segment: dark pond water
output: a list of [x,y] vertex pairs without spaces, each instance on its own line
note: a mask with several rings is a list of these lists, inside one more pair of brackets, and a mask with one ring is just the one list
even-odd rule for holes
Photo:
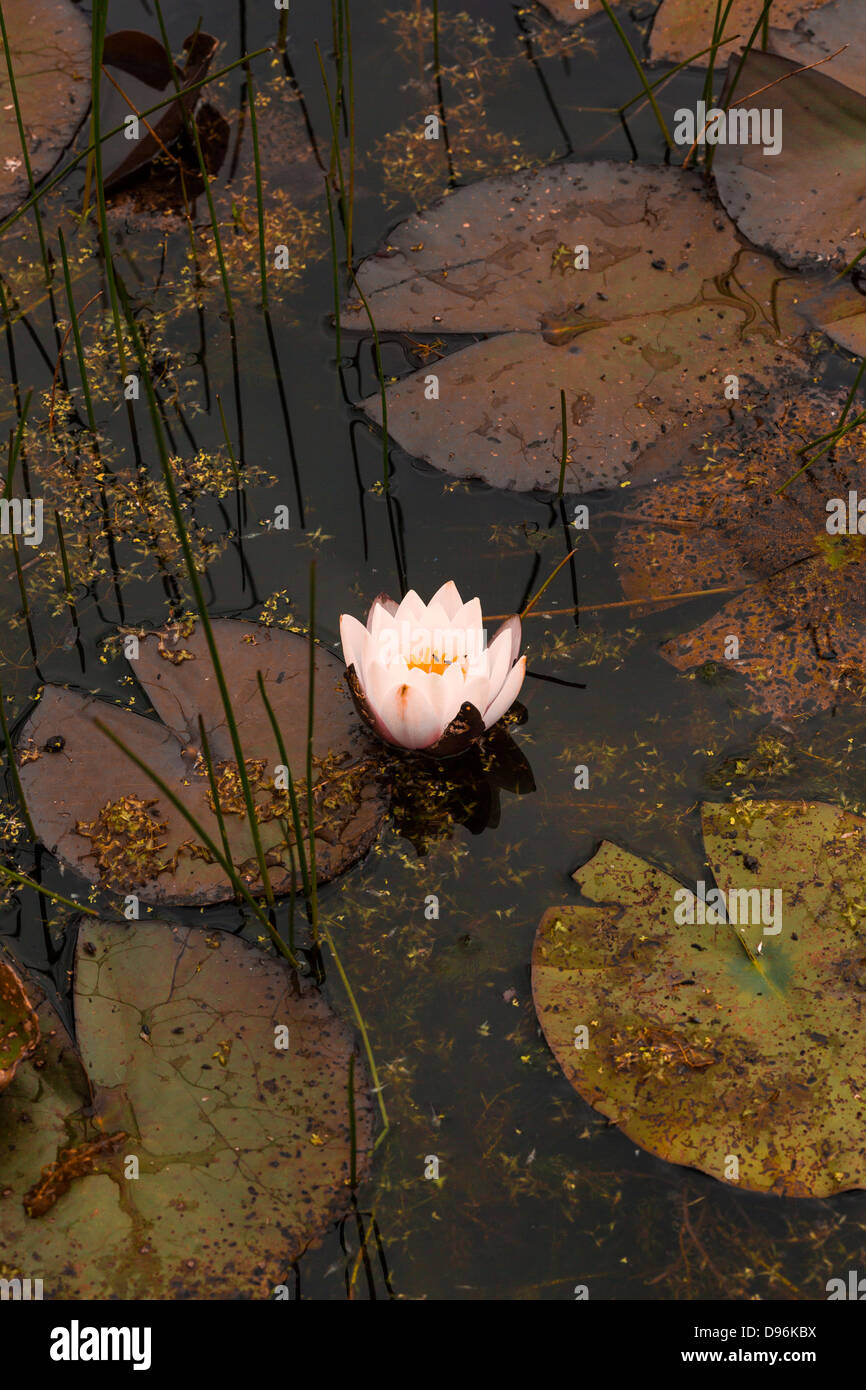
[[[368,859],[321,894],[375,1048],[393,1128],[358,1196],[361,1211],[374,1213],[386,1261],[358,1274],[356,1297],[568,1299],[585,1283],[593,1299],[819,1298],[828,1277],[857,1267],[866,1209],[862,1194],[818,1202],[753,1197],[647,1155],[584,1103],[568,1085],[539,1032],[529,991],[532,936],[545,909],[577,898],[569,876],[603,838],[612,838],[690,881],[704,866],[697,806],[720,790],[866,802],[863,717],[851,708],[773,733],[735,685],[679,676],[657,653],[660,641],[709,617],[715,604],[702,601],[636,622],[627,608],[593,608],[623,598],[610,548],[622,495],[593,494],[590,533],[579,538],[550,499],[450,480],[393,449],[391,501],[377,494],[382,443],[351,403],[376,388],[370,339],[348,333],[337,370],[327,238],[321,198],[305,266],[273,304],[274,351],[258,306],[255,249],[234,265],[240,368],[234,380],[227,322],[218,293],[208,295],[202,320],[179,308],[186,233],[141,219],[113,220],[117,258],[140,303],[151,297],[168,348],[181,355],[176,433],[179,452],[216,451],[224,439],[215,397],[220,396],[244,462],[274,477],[272,486],[248,488],[237,540],[208,568],[207,591],[213,613],[254,617],[271,598],[279,616],[307,621],[309,561],[318,560],[318,635],[336,650],[340,612],[363,613],[377,591],[415,587],[426,597],[449,577],[493,614],[518,610],[577,540],[577,554],[546,592],[542,608],[562,608],[562,617],[530,617],[525,626],[530,671],[521,698],[527,717],[512,733],[533,774],[535,790],[495,792],[487,826],[433,822],[421,848],[388,825]],[[641,113],[626,131],[613,109],[636,92],[636,76],[602,15],[567,45],[559,31],[504,0],[442,0],[446,105],[482,87],[484,119],[471,107],[466,178],[566,156],[659,162],[664,151],[650,112]],[[430,43],[413,38],[413,3],[353,7],[358,169],[354,236],[358,258],[375,250],[398,220],[448,185],[443,150],[418,169],[402,130],[428,108]],[[124,664],[101,649],[119,621],[155,624],[166,616],[166,592],[153,570],[121,572],[122,615],[111,582],[80,609],[82,662],[57,604],[35,597],[33,621],[41,677],[117,696]],[[292,5],[288,54],[321,150],[331,140],[315,49],[331,54],[331,15],[326,0]],[[9,904],[1,925],[26,964],[50,973],[62,992],[71,953],[62,912],[27,899]],[[2,567],[4,692],[19,716],[38,687],[11,564]],[[357,1247],[357,1230],[347,1225],[344,1246],[336,1227],[299,1264],[301,1297],[343,1300]],[[207,6],[206,27],[221,40],[220,63],[274,41],[273,8],[220,1]],[[51,390],[51,323],[43,305],[13,332],[20,387]],[[148,4],[112,0],[109,27],[157,29]],[[385,373],[398,377],[417,366],[403,341],[384,335]],[[164,7],[173,41],[194,29],[200,8],[184,1]],[[664,111],[700,96],[701,77],[690,72],[664,90]],[[238,527],[231,497],[221,510],[205,496],[198,513],[216,532]],[[235,71],[215,98],[235,129],[244,80]],[[125,416],[114,402],[99,411],[106,436],[128,451]],[[820,367],[833,383],[852,380],[847,360],[829,352]],[[85,263],[75,292],[80,304],[96,291],[99,270]],[[288,534],[263,529],[278,503],[292,511]],[[245,929],[237,911],[208,913],[208,925]],[[43,856],[45,883],[69,892],[70,880]],[[258,59],[258,84],[283,81],[282,67]],[[231,142],[217,184],[250,174],[233,168]],[[573,768],[587,763],[591,789],[575,792]],[[440,1182],[424,1180],[428,1155],[439,1157]],[[750,755],[746,772],[724,771],[726,760]],[[439,920],[424,918],[429,894],[440,898]],[[68,203],[80,203],[81,177],[75,176]],[[8,378],[4,386],[4,421],[12,418]],[[326,988],[345,1007],[335,978]]]

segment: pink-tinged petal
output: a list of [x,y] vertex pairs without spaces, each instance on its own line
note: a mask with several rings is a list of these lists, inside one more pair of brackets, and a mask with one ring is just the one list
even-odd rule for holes
[[456,585],[453,580],[449,580],[434,594],[429,605],[439,604],[445,612],[451,623],[462,606],[462,600]]
[[430,631],[431,635],[437,630],[443,634],[452,630],[454,626],[444,607],[435,600],[431,600],[426,609],[424,625]]
[[473,705],[482,713],[491,700],[492,692],[486,675],[473,677],[470,673],[467,677],[463,690],[463,702],[467,702]]
[[480,598],[476,597],[462,605],[452,620],[452,626],[467,629],[483,629],[483,618]]
[[367,623],[367,630],[372,632],[374,617],[377,609],[382,609],[387,616],[393,617],[397,611],[398,604],[386,594],[382,593],[375,598],[368,614]]
[[503,622],[497,630],[490,644],[491,648],[501,633],[509,632],[511,636],[511,662],[516,661],[520,651],[521,639],[521,622],[519,616],[513,615]]
[[406,681],[389,690],[382,711],[382,718],[392,732],[395,741],[408,750],[418,750],[428,747],[439,739],[443,731],[441,719],[426,696],[416,685]]
[[369,642],[369,635],[367,630],[353,615],[345,614],[340,616],[340,635],[344,660],[347,667],[354,666],[360,682],[363,687],[363,674]]
[[396,632],[396,618],[384,604],[375,604],[370,613],[368,620],[368,631],[373,642],[376,646],[380,644],[383,632]]
[[425,605],[416,591],[410,590],[401,601],[394,616],[398,623],[407,621],[411,624],[424,623]]
[[502,688],[513,663],[512,650],[512,637],[510,631],[500,628],[487,648],[487,653],[489,677],[489,693],[487,703],[497,696]]
[[376,723],[379,733],[391,742],[398,742],[389,727],[383,713],[389,693],[405,671],[405,665],[395,678],[393,668],[386,667],[378,660],[372,659],[368,661],[365,681],[363,687],[366,704]]
[[509,674],[500,692],[493,700],[488,709],[483,712],[485,728],[489,729],[508,711],[515,700],[522,686],[524,680],[526,667],[526,656],[522,656],[518,661]]

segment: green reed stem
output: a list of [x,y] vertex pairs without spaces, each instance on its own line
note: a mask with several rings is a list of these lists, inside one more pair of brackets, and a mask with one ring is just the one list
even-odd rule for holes
[[349,171],[347,206],[346,245],[346,255],[347,267],[351,267],[353,260],[354,236],[354,208],[356,165],[356,132],[353,48],[350,0],[345,0],[345,28],[347,63]]
[[[715,52],[721,47],[734,42],[739,38],[739,33],[709,45],[695,53],[669,70],[650,84],[651,90],[655,91],[684,69],[691,65],[699,58],[710,52]],[[643,90],[617,108],[618,114],[622,114],[632,105],[646,97]]]
[[11,534],[11,540],[17,581],[21,602],[22,611],[27,629],[29,643],[33,660],[38,672],[38,652],[29,603],[20,557],[20,553],[17,535]]
[[89,429],[93,438],[93,446],[97,447],[97,427],[80,331],[74,300],[65,239],[62,229],[58,227],[58,236],[61,253],[65,289],[76,356],[83,392]]
[[91,916],[100,916],[99,912],[76,901],[69,899],[58,893],[45,887],[26,876],[15,871],[0,863],[0,873],[19,884],[30,888],[54,901]]
[[214,805],[214,813],[217,820],[225,859],[232,862],[232,853],[220,800],[218,787],[209,744],[202,716],[198,715],[198,724],[203,756],[205,763]]
[[338,367],[342,358],[341,335],[341,298],[339,284],[339,267],[336,242],[336,232],[334,219],[333,202],[329,178],[325,174],[324,181],[328,206],[329,230],[331,249],[333,287],[335,308],[336,351]]
[[287,769],[288,779],[288,790],[292,819],[299,859],[304,895],[311,904],[311,893],[304,839],[294,781],[281,729],[266,691],[261,671],[257,671],[257,682],[275,739],[282,764]]
[[703,99],[707,106],[711,106],[715,73],[715,48],[723,37],[725,26],[734,0],[727,0],[727,6],[722,16],[722,6],[725,0],[716,0],[716,9],[713,26],[711,52],[710,60],[705,75],[703,90]]
[[647,79],[642,65],[624,30],[612,10],[607,0],[601,0],[602,5],[625,49],[639,77],[644,93],[649,101],[668,149],[673,148],[673,143],[652,89]]
[[14,436],[10,434],[10,441],[6,480],[3,496],[7,499],[11,498],[15,472],[20,452],[24,429],[32,395],[32,388],[28,390],[23,404]]
[[332,99],[324,62],[318,42],[315,46],[325,93],[331,126],[332,140],[331,162],[328,177],[333,178],[336,172],[338,179],[341,211],[345,228],[348,224],[348,215],[346,201],[346,189],[341,150],[340,146],[336,107]]
[[577,552],[575,547],[560,561],[547,579],[527,603],[519,615],[521,620],[525,618],[561,570]]
[[211,179],[206,166],[195,119],[187,110],[184,98],[186,94],[171,51],[161,7],[160,0],[154,0],[161,37],[169,62],[180,108],[187,132],[194,145],[207,203],[226,307],[230,323],[234,327],[235,315],[222,243],[211,187]]
[[355,1104],[355,1056],[353,1051],[349,1058],[348,1083],[348,1098],[350,1137],[350,1187],[354,1190],[357,1186],[357,1134]]
[[[723,108],[727,112],[731,105],[746,61],[754,46],[763,21],[767,18],[772,0],[765,0],[764,6],[753,29],[741,55],[726,97]],[[705,154],[704,165],[707,174],[711,171],[715,155],[716,146],[708,146]]]
[[355,286],[360,296],[368,318],[374,340],[375,356],[382,408],[383,454],[383,486],[386,492],[390,490],[390,465],[388,443],[388,404],[379,336],[368,301],[355,274],[354,269],[350,268],[350,273]]
[[7,758],[8,765],[16,796],[20,804],[26,828],[31,840],[35,842],[37,838],[34,826],[29,811],[21,782],[5,712],[5,698],[1,687],[0,689],[0,722]]
[[66,601],[70,608],[75,611],[74,597],[71,576],[62,525],[59,513],[55,510],[54,517],[60,552],[64,579]]
[[866,355],[861,361],[852,387],[842,411],[838,424],[834,430],[798,450],[800,456],[822,445],[821,449],[805,462],[801,468],[783,483],[777,491],[778,496],[794,481],[828,454],[837,443],[861,423],[866,416],[865,411],[846,427],[846,422],[858,390],[866,372]]
[[328,928],[324,926],[322,933],[334,960],[344,989],[348,997],[358,1027],[361,1034],[378,1104],[384,1127],[374,1145],[374,1152],[386,1136],[391,1127],[382,1093],[382,1089],[368,1032],[361,1012],[336,948],[332,935]]
[[[0,224],[0,236],[80,165],[82,161],[95,153],[96,143],[91,143],[79,152],[48,181]],[[188,85],[184,91],[188,95],[220,79],[235,69],[248,63],[253,59],[271,51],[269,47],[263,47],[248,54]],[[140,120],[176,103],[176,95],[162,99],[139,113]],[[122,122],[99,137],[100,146],[110,139],[125,130],[126,123]]]
[[309,637],[309,651],[306,760],[308,833],[309,839],[309,858],[308,862],[311,923],[314,941],[318,942],[319,929],[318,916],[317,865],[316,859],[313,780],[313,750],[315,695],[315,654],[316,590],[316,563],[314,559],[310,564]]
[[236,487],[240,487],[240,473],[238,464],[228,428],[220,393],[216,393],[216,400],[220,416],[222,428],[226,445],[228,450],[235,480]]
[[138,329],[133,318],[125,288],[121,287],[124,310],[146,392],[153,430],[170,505],[190,582],[202,624],[229,730],[243,792],[252,837],[263,887],[269,906],[275,904],[255,811],[255,806],[233,708],[196,566],[176,488],[155,395]]
[[103,174],[101,141],[99,137],[101,122],[101,84],[102,62],[108,7],[108,0],[94,0],[92,46],[92,127],[94,134],[93,148],[95,165],[97,205],[103,257],[104,261],[121,375],[126,375],[126,351],[122,333],[116,282],[110,244]]
[[568,433],[566,403],[566,396],[565,389],[560,390],[562,444],[562,454],[559,478],[558,497],[563,497],[565,474],[568,455]]
[[265,238],[264,203],[254,85],[251,71],[248,64],[246,70],[253,150],[256,191],[261,289],[261,301],[263,312],[268,313],[269,303],[267,279],[267,260]]

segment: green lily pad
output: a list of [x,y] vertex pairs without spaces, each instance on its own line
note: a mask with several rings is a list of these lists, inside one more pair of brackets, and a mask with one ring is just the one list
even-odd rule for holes
[[[557,165],[510,178],[486,180],[460,189],[425,213],[412,216],[390,235],[387,247],[363,263],[358,275],[379,332],[492,334],[387,387],[389,431],[406,450],[450,474],[519,490],[558,488],[562,452],[560,390],[566,393],[569,452],[565,478],[570,490],[587,491],[620,483],[650,446],[665,444],[671,468],[685,427],[716,432],[727,421],[726,377],[736,371],[743,399],[755,400],[783,374],[801,368],[797,345],[804,323],[777,319],[778,273],[770,260],[745,251],[698,175],[673,169],[600,162]],[[346,326],[366,330],[364,306],[352,303],[342,315]],[[362,404],[370,417],[381,424],[381,400],[378,392]],[[576,268],[575,247],[589,251],[588,268]],[[746,293],[739,274],[747,265],[752,283]],[[431,394],[430,374],[438,380],[438,398]]]
[[[712,42],[713,28],[717,10],[716,0],[662,0],[653,22],[650,44],[651,62],[683,63]],[[743,49],[763,10],[763,0],[733,0],[724,31],[727,36],[739,35],[741,41],[734,45],[735,51]],[[799,20],[807,16],[810,22],[814,12],[819,10],[824,0],[774,0],[771,12],[772,23],[785,29],[792,27]],[[695,66],[706,66],[709,54],[695,60]],[[722,62],[730,49],[722,49]],[[741,87],[743,93],[750,91],[750,87]]]
[[0,1190],[4,1191],[0,1262],[43,1279],[46,1299],[267,1298],[284,1279],[292,1263],[348,1207],[351,1140],[348,1081],[353,1056],[357,1171],[363,1174],[372,1147],[373,1115],[367,1079],[352,1037],[314,985],[239,938],[151,921],[121,926],[86,918],[81,924],[76,951],[74,997],[78,1054],[47,1000],[39,1006],[44,1040],[0,1099]]
[[11,962],[0,955],[0,1093],[10,1084],[20,1063],[34,1050],[39,1040],[39,1026],[36,1014],[21,979]]
[[751,104],[782,111],[782,147],[776,156],[766,156],[761,145],[717,145],[713,168],[719,198],[741,231],[753,243],[774,252],[787,265],[799,268],[826,264],[840,270],[863,248],[862,228],[866,219],[866,164],[862,155],[866,138],[866,96],[827,75],[832,68],[798,72],[799,64],[779,55],[752,51],[746,59],[737,90],[737,99],[777,83]]
[[[743,1188],[785,1196],[824,1197],[866,1185],[866,938],[862,885],[866,863],[866,820],[829,805],[802,802],[743,803],[702,807],[704,841],[716,885],[724,892],[732,916],[743,917],[741,890],[769,890],[764,925],[700,924],[694,890],[614,844],[606,843],[573,878],[590,905],[550,909],[539,924],[533,951],[532,981],[536,1008],[546,1040],[575,1090],[637,1143],[668,1161],[691,1166]],[[781,930],[766,932],[775,890],[781,891]],[[694,909],[695,925],[682,921],[687,905]]]
[[[157,713],[156,720],[73,690],[47,685],[19,737],[20,777],[38,837],[54,854],[96,885],[155,903],[216,903],[233,896],[227,876],[170,801],[94,724],[99,719],[173,789],[219,847],[222,841],[197,727],[202,715],[218,782],[220,805],[235,866],[253,893],[263,892],[231,740],[203,632],[192,623],[140,636],[138,657],[129,663]],[[287,893],[292,885],[294,841],[287,790],[276,786],[281,759],[255,677],[260,670],[282,732],[304,825],[309,642],[294,633],[220,619],[213,626],[234,709],[274,893]],[[358,721],[345,688],[342,662],[317,648],[315,725],[313,742],[316,851],[319,880],[323,883],[343,872],[367,852],[377,835],[386,811],[376,745]]]
[[[38,7],[29,0],[4,0],[3,12],[32,172],[36,184],[49,173],[76,133],[86,113],[90,99],[91,37],[88,21],[80,6],[68,0],[40,0]],[[29,196],[29,187],[4,53],[0,54],[0,218],[5,217]]]

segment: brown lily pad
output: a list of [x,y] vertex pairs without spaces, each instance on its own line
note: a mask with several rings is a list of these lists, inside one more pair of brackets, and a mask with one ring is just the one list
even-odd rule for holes
[[[812,391],[755,420],[740,434],[718,442],[715,467],[705,464],[675,479],[665,480],[633,501],[616,541],[617,564],[626,597],[656,599],[726,586],[740,590],[702,624],[661,646],[661,655],[682,672],[706,664],[741,675],[758,707],[779,719],[811,715],[861,693],[866,683],[866,543],[861,535],[828,535],[828,501],[847,498],[858,487],[866,428],[857,427],[824,459],[778,495],[777,489],[803,465],[796,450],[825,433],[838,421],[844,399]],[[728,643],[732,636],[738,640],[740,654],[732,660]]]
[[[712,43],[717,0],[663,0],[655,16],[650,41],[651,62],[682,63]],[[763,0],[734,0],[724,30],[726,36],[738,35],[743,42],[735,44],[736,49],[744,48],[763,9]],[[787,29],[819,9],[825,0],[774,0],[770,18],[774,25]],[[696,65],[706,66],[709,54],[695,60]],[[721,49],[723,58],[731,49]],[[752,89],[743,87],[743,93]]]
[[[642,451],[691,427],[715,428],[724,418],[726,377],[736,371],[750,400],[800,362],[794,351],[803,324],[777,322],[774,289],[780,277],[770,261],[745,251],[698,176],[677,169],[601,163],[558,165],[511,178],[487,180],[459,190],[427,212],[410,218],[393,232],[385,249],[363,263],[358,276],[380,332],[494,334],[388,387],[389,431],[407,451],[458,477],[480,477],[497,486],[525,490],[558,487],[562,451],[560,391],[565,389],[569,438],[566,485],[575,492],[610,486],[631,473]],[[364,307],[351,304],[342,317],[347,327],[366,328]],[[758,295],[741,287],[736,269],[747,260]],[[371,418],[382,421],[379,393],[362,403]],[[575,246],[589,249],[589,269],[576,269]],[[428,397],[430,371],[438,378],[439,399]]]
[[21,979],[10,960],[6,959],[0,953],[0,1093],[7,1088],[22,1061],[33,1052],[39,1041],[39,1026],[36,1014]]
[[540,0],[543,8],[547,10],[560,22],[569,25],[578,24],[592,15],[603,12],[603,6],[600,0],[582,0],[579,8],[574,0]]
[[692,1166],[741,1188],[788,1197],[823,1197],[866,1186],[866,937],[863,926],[862,882],[866,863],[866,820],[820,802],[767,802],[702,807],[704,843],[722,905],[709,884],[686,889],[666,873],[608,842],[573,877],[589,906],[569,906],[548,910],[539,926],[533,950],[533,993],[540,1024],[556,1058],[575,1090],[637,1143],[667,1161]]
[[802,67],[827,58],[831,60],[820,70],[827,76],[866,96],[866,28],[863,9],[858,0],[832,0],[810,11],[793,29],[770,27],[770,50]]
[[122,926],[87,918],[81,925],[76,949],[74,996],[78,1054],[47,1000],[40,1005],[43,1041],[0,1100],[0,1187],[4,1192],[0,1263],[43,1278],[46,1299],[267,1299],[297,1259],[348,1206],[352,1140],[348,1073],[353,1057],[356,1172],[363,1175],[372,1150],[373,1116],[368,1080],[351,1034],[310,980],[299,979],[285,965],[234,936],[150,921]]
[[863,226],[866,221],[866,164],[862,155],[866,138],[866,96],[829,76],[831,68],[797,72],[798,64],[778,55],[751,51],[745,62],[736,93],[736,100],[778,83],[755,100],[758,105],[782,111],[782,147],[776,156],[766,156],[761,145],[717,145],[713,167],[719,198],[744,235],[752,242],[775,253],[787,265],[797,267],[828,265],[841,270],[863,249]]
[[[90,98],[91,40],[89,23],[80,6],[68,0],[47,0],[36,7],[31,0],[4,0],[3,13],[33,177],[37,185],[51,170],[74,137],[86,113]],[[0,217],[8,216],[30,194],[4,52],[0,56]]]
[[[226,875],[170,801],[93,723],[99,718],[180,796],[218,847],[222,844],[197,726],[201,714],[210,746],[233,862],[252,892],[263,892],[231,740],[203,632],[192,623],[141,636],[139,658],[130,664],[159,716],[155,720],[72,690],[47,685],[19,740],[20,779],[38,835],[51,852],[101,887],[158,903],[215,903],[233,896]],[[260,670],[281,729],[306,831],[305,793],[308,642],[294,634],[226,619],[212,623],[234,708],[274,893],[287,893],[292,885],[290,846],[294,846],[287,792],[275,784],[281,760],[255,677]],[[323,649],[316,650],[316,715],[313,740],[316,861],[321,883],[341,874],[367,852],[377,835],[387,807],[374,756],[376,747],[356,718],[343,683],[343,664]]]

